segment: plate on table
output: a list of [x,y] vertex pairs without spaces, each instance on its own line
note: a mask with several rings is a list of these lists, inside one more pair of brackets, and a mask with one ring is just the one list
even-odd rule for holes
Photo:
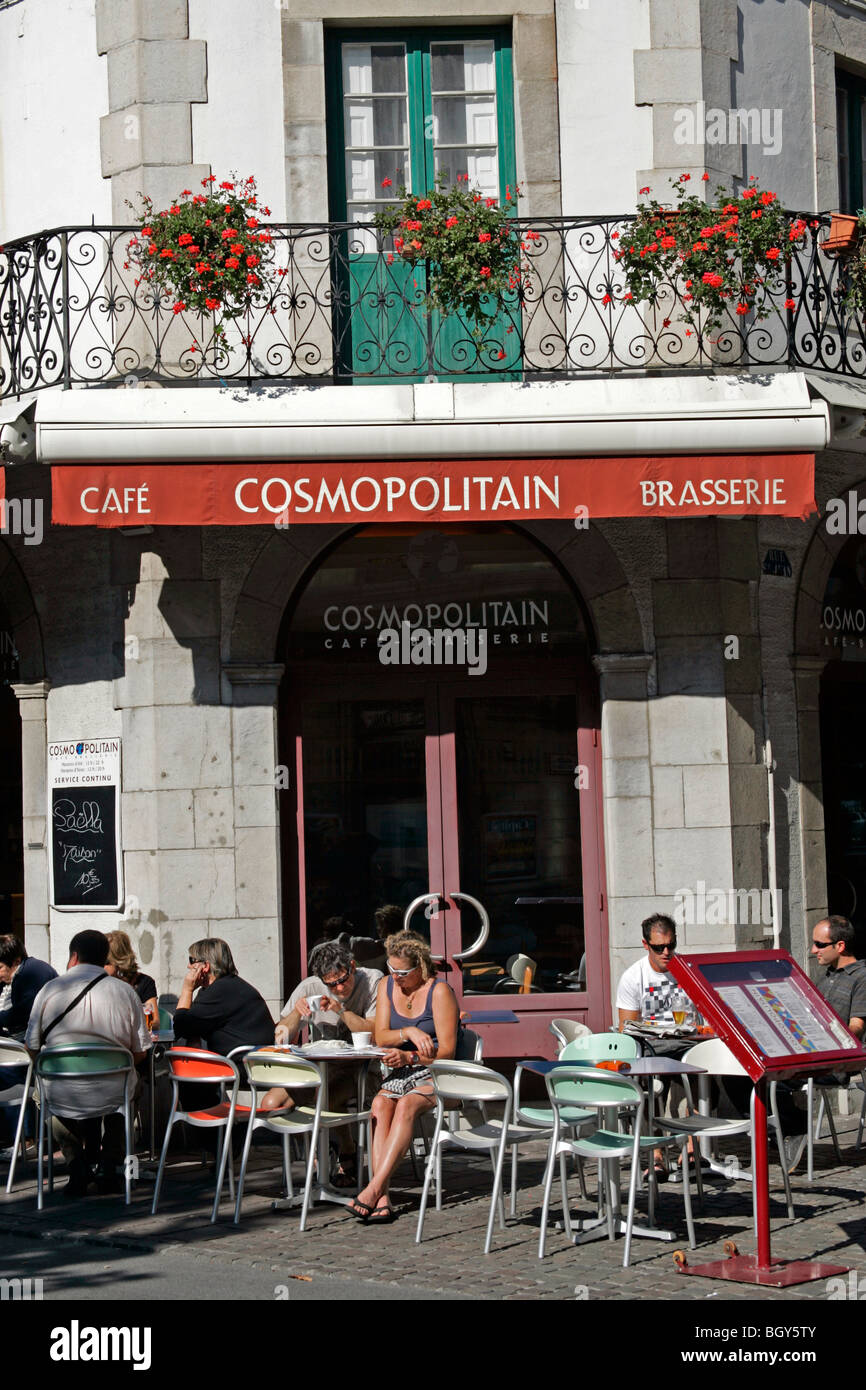
[[657,1038],[697,1038],[704,1035],[699,1034],[695,1026],[678,1025],[661,1021],[657,1022],[645,1020],[639,1021],[629,1020],[624,1026],[624,1032],[638,1037]]

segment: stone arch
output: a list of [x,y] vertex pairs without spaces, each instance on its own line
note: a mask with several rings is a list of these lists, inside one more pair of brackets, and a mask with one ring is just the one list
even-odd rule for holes
[[[826,586],[839,556],[851,537],[847,535],[829,535],[823,520],[817,522],[800,570],[794,610],[793,651],[790,661],[794,678],[800,817],[800,838],[805,924],[808,929],[828,911],[828,899],[823,774],[820,732],[820,689],[822,673],[834,656],[823,648],[821,637],[821,608]],[[866,480],[846,485],[845,492],[854,491],[859,499],[866,495]]]
[[[288,601],[306,575],[330,547],[349,534],[351,528],[337,525],[273,530],[252,563],[235,604],[227,659],[229,663],[270,663],[279,659],[279,637]],[[572,522],[519,522],[520,529],[560,564],[582,600],[592,625],[597,652],[643,652],[645,639],[640,616],[622,564],[598,524],[591,524],[586,531],[576,531]]]
[[44,647],[40,620],[33,599],[30,586],[20,565],[7,543],[1,543],[0,548],[0,616],[7,622],[19,656],[19,681],[30,682],[45,679]]

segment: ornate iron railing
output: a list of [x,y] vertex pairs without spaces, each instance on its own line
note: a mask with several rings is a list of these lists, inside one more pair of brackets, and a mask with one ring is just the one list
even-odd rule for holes
[[14,396],[48,387],[158,383],[356,382],[433,377],[520,380],[568,378],[586,374],[704,371],[789,367],[812,368],[865,379],[864,320],[845,309],[845,264],[820,250],[830,219],[808,215],[809,230],[787,261],[784,286],[767,300],[767,318],[736,318],[709,333],[688,326],[679,286],[665,284],[655,307],[621,301],[625,280],[613,254],[630,218],[550,218],[515,223],[538,234],[523,244],[530,273],[479,344],[465,325],[427,315],[420,286],[371,228],[345,224],[272,227],[271,280],[219,340],[211,317],[172,312],[170,297],[160,298],[137,274],[128,256],[131,227],[62,228],[12,242],[0,250],[0,397]]

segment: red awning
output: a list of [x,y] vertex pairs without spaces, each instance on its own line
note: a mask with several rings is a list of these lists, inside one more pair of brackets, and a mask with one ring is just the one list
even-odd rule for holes
[[671,517],[770,515],[804,518],[815,512],[813,454],[416,460],[399,462],[223,463],[192,465],[52,466],[52,519],[55,524],[117,527],[149,525],[270,525],[279,518],[290,524],[539,520],[638,516]]

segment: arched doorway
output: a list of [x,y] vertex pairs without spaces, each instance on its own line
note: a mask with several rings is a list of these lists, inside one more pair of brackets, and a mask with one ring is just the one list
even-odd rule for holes
[[866,731],[866,539],[855,535],[841,548],[829,577],[820,610],[823,651],[828,660],[822,672],[820,690],[820,725],[828,900],[830,911],[850,916],[859,928],[859,954],[866,951]]
[[[285,834],[286,960],[297,969],[331,917],[347,917],[356,935],[375,936],[375,909],[391,903],[403,910],[422,894],[443,894],[443,902],[416,911],[411,926],[426,933],[465,1009],[505,1004],[521,1016],[520,1051],[542,1048],[549,1019],[561,1013],[601,1022],[607,977],[602,888],[597,687],[591,663],[592,637],[581,601],[554,561],[518,528],[491,525],[443,527],[435,531],[393,525],[367,527],[338,542],[304,580],[286,620],[282,650],[286,665],[281,712],[282,757],[292,777],[281,819]],[[515,1055],[515,1044],[504,1027],[485,1043],[489,1055]],[[489,916],[489,934],[482,945],[475,899]],[[516,955],[530,960],[513,979],[509,966]]]

